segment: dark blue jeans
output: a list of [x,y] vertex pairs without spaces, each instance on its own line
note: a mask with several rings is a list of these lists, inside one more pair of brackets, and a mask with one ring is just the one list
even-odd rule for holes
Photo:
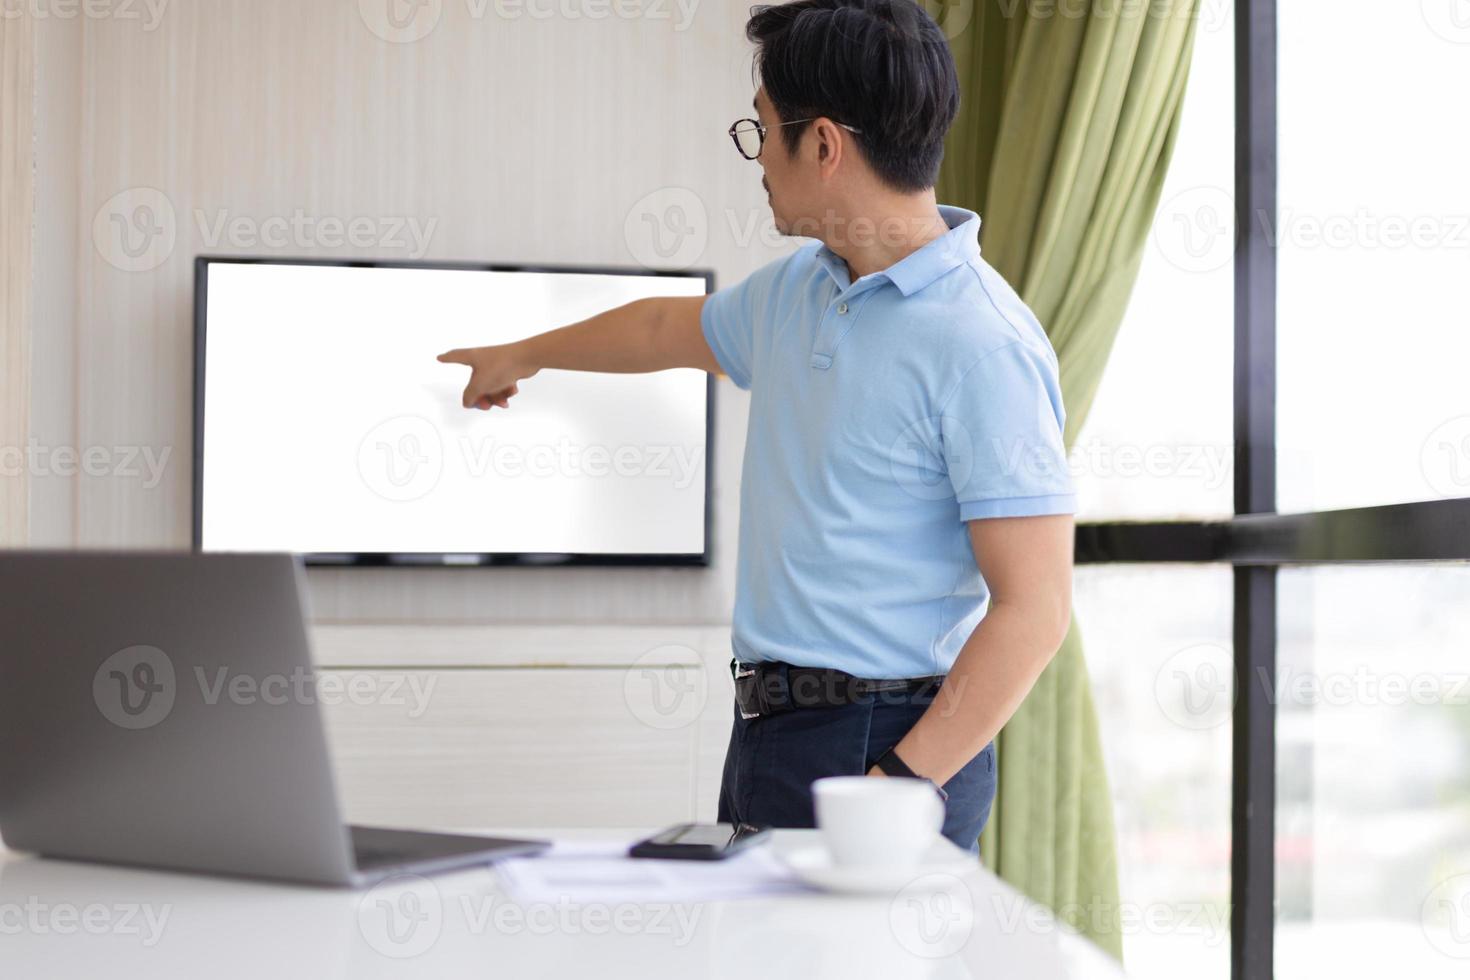
[[[741,719],[737,708],[724,767],[718,812],[720,822],[740,822],[786,828],[808,828],[816,826],[810,783],[821,777],[865,774],[880,756],[900,740],[927,709],[932,698],[884,692],[848,706],[799,708],[750,720]],[[995,753],[992,742],[944,785],[948,798],[942,834],[964,849],[978,853],[978,838],[988,818],[996,787]]]

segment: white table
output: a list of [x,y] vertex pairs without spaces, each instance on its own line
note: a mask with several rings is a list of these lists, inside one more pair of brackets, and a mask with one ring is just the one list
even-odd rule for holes
[[[411,897],[395,884],[360,893],[50,861],[0,851],[0,976],[28,978],[267,980],[394,977],[453,978],[652,978],[758,980],[882,977],[994,978],[1117,978],[1114,963],[979,866],[943,891],[860,898],[814,893],[689,905],[520,906],[507,898],[490,868],[435,877],[428,902],[421,883]],[[781,851],[814,844],[815,831],[777,831],[771,846]],[[640,832],[557,830],[542,837],[636,839]],[[395,927],[390,935],[386,902],[393,908]]]

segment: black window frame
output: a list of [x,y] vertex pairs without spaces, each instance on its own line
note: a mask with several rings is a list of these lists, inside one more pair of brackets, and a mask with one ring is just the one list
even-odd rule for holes
[[1270,980],[1274,973],[1276,764],[1276,713],[1265,684],[1240,684],[1241,677],[1275,677],[1277,656],[1277,570],[1288,565],[1327,566],[1360,563],[1422,563],[1470,560],[1470,499],[1444,499],[1341,510],[1283,514],[1277,512],[1277,253],[1268,231],[1276,226],[1278,170],[1278,0],[1235,0],[1235,190],[1237,236],[1234,257],[1234,517],[1221,521],[1098,522],[1077,527],[1077,563],[1229,563],[1233,571],[1233,646],[1236,698],[1232,720],[1231,974],[1233,980]]

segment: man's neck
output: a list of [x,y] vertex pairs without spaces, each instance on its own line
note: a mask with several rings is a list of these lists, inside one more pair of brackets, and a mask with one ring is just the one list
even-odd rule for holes
[[883,206],[850,210],[851,217],[841,223],[828,247],[848,264],[850,280],[855,282],[864,276],[887,269],[919,249],[947,233],[949,228],[938,210],[933,191],[924,194],[899,197],[882,202]]

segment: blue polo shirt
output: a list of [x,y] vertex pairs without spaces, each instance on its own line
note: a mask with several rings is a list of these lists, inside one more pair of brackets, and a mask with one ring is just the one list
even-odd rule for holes
[[741,491],[737,584],[732,626],[734,654],[743,662],[778,660],[798,665],[837,668],[865,678],[886,679],[946,673],[985,611],[989,592],[977,569],[966,522],[978,519],[1074,513],[1075,503],[1063,445],[1064,414],[1055,352],[1031,311],[979,254],[979,216],[960,208],[939,208],[951,231],[886,269],[851,282],[845,261],[815,242],[708,297],[702,313],[703,332],[723,371],[751,396]]

